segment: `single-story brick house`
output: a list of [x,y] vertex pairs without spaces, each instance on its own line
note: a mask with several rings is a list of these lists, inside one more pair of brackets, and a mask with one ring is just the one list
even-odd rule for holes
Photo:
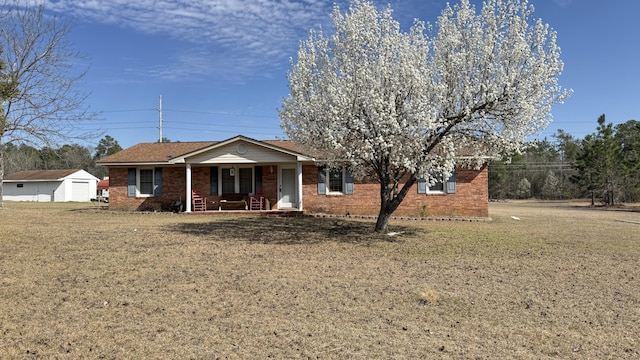
[[[250,197],[260,197],[262,209],[275,210],[294,210],[310,213],[365,215],[377,215],[379,210],[379,184],[374,181],[356,181],[347,169],[329,169],[319,165],[317,159],[303,152],[293,143],[283,140],[261,141],[242,136],[237,136],[226,140],[215,142],[191,142],[141,143],[99,160],[98,164],[108,167],[110,183],[109,209],[132,210],[168,209],[178,201],[182,203],[186,212],[193,212],[192,194],[206,198],[207,210],[222,210],[227,201],[238,200],[243,196],[248,205]],[[474,217],[488,217],[488,172],[486,164],[480,170],[457,167],[453,176],[432,187],[428,187],[425,181],[417,183],[394,214],[398,216],[427,217],[433,216]]]
[[65,170],[30,170],[15,172],[4,177],[3,182],[3,200],[8,201],[60,202],[86,202],[96,199],[96,187],[99,179],[86,171],[78,169],[69,169]]

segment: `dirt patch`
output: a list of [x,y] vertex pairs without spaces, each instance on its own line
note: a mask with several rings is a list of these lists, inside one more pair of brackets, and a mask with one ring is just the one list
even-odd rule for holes
[[372,233],[373,222],[364,220],[308,218],[213,218],[166,213],[116,213],[76,204],[8,204],[0,219],[0,351],[7,358],[464,358],[637,358],[640,327],[639,225],[617,220],[640,221],[638,212],[597,211],[568,203],[508,202],[491,204],[492,222],[392,222],[395,237]]

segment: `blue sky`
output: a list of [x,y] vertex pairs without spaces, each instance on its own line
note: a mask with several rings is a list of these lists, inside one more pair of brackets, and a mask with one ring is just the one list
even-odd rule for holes
[[[81,89],[91,93],[87,104],[95,111],[101,112],[99,121],[82,125],[83,129],[100,129],[117,140],[123,148],[142,142],[158,141],[159,96],[163,99],[163,135],[173,141],[221,140],[240,134],[259,139],[285,138],[279,124],[277,110],[288,93],[286,75],[290,67],[289,58],[296,55],[299,41],[307,38],[308,30],[322,25],[328,29],[333,1],[290,0],[48,0],[46,7],[60,17],[71,19],[75,27],[70,36],[74,49],[87,55],[89,68]],[[549,138],[560,128],[579,138],[595,131],[598,116],[605,113],[608,122],[621,123],[631,119],[640,120],[640,35],[640,0],[531,0],[536,10],[534,16],[542,19],[557,31],[565,69],[560,81],[563,86],[574,90],[573,96],[563,104],[553,108],[554,121],[540,136]],[[374,0],[381,6],[391,5],[396,19],[407,29],[415,18],[434,23],[447,1],[425,0]],[[348,2],[340,0],[338,4],[345,10]]]

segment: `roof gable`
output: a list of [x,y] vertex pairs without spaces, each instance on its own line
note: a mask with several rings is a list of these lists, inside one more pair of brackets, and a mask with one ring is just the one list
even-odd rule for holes
[[[291,156],[298,160],[308,160],[310,157],[300,152],[298,148],[289,141],[280,141],[276,140],[262,141],[239,135],[229,139],[211,144],[211,145],[171,159],[170,162],[175,163],[181,163],[185,162],[189,159],[197,163],[202,161],[209,156],[199,156],[209,152],[214,153],[218,150],[226,151],[231,149],[234,143],[241,147],[241,143],[254,150],[263,152],[267,151],[280,153],[286,155]],[[241,150],[237,147],[236,150],[229,152],[235,152],[241,157],[245,157],[245,153],[248,149]],[[250,162],[256,162],[255,159],[246,159]]]

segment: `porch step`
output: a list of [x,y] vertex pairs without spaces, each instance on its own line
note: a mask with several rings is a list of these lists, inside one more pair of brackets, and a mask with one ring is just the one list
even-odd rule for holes
[[263,216],[286,217],[292,217],[301,216],[305,213],[296,209],[283,209],[279,210],[264,210],[260,211],[242,210],[224,210],[220,211],[216,210],[208,211],[194,211],[184,214],[195,215],[222,216]]

